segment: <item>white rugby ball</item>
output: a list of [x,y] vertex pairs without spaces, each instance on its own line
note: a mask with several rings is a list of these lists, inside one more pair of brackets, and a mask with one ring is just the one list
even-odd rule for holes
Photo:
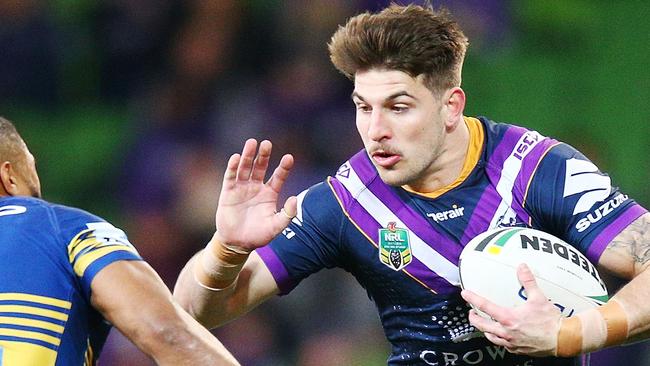
[[501,306],[512,307],[523,304],[527,297],[517,277],[516,270],[521,263],[526,263],[532,271],[541,290],[561,311],[562,315],[568,317],[577,312],[601,305],[608,300],[608,292],[595,267],[582,253],[562,240],[548,233],[528,228],[512,227],[489,230],[473,238],[462,251],[459,264],[461,287],[469,290]]

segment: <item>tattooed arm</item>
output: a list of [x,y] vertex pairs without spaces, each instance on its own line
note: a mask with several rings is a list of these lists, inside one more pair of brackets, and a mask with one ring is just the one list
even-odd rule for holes
[[633,342],[650,337],[650,306],[648,306],[650,299],[650,256],[650,213],[646,213],[635,221],[614,238],[603,253],[599,262],[599,269],[603,270],[630,281],[617,292],[613,298],[618,301],[627,314],[629,336],[626,342]]
[[604,270],[624,279],[631,279],[645,270],[648,266],[650,262],[650,213],[646,213],[637,219],[612,240],[602,255],[598,265]]

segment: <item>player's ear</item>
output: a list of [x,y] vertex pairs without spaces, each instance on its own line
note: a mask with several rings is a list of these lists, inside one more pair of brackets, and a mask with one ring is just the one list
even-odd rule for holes
[[17,194],[19,188],[18,185],[18,180],[14,166],[9,161],[5,161],[0,164],[0,194],[13,196]]
[[449,130],[454,130],[460,121],[462,121],[463,114],[466,101],[466,97],[464,91],[459,87],[454,87],[445,91],[443,98],[443,104],[445,120],[445,124]]

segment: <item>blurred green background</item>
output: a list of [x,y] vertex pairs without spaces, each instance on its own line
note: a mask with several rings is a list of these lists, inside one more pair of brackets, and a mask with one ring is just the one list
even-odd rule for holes
[[[484,115],[496,120],[524,125],[563,140],[581,149],[631,195],[647,205],[650,195],[648,165],[650,124],[645,121],[650,114],[650,39],[649,4],[643,1],[601,1],[569,0],[523,1],[508,2],[512,15],[512,34],[493,50],[481,49],[479,54],[472,44],[465,66],[463,86],[468,96],[467,115]],[[46,8],[55,26],[72,36],[64,45],[56,75],[59,98],[55,106],[43,108],[10,97],[0,101],[2,114],[15,121],[39,159],[39,168],[46,196],[51,199],[82,206],[120,220],[115,204],[100,193],[121,189],[115,179],[125,147],[132,143],[135,126],[130,125],[129,105],[104,100],[100,92],[100,71],[102,59],[92,38],[92,19],[101,3],[89,0],[55,0]],[[257,8],[278,6],[279,1],[258,1]]]

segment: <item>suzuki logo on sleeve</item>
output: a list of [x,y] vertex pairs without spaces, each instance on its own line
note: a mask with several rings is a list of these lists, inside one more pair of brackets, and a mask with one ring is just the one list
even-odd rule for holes
[[573,215],[589,211],[595,203],[605,200],[611,194],[611,179],[607,176],[600,173],[596,165],[588,161],[573,158],[566,161],[566,173],[563,197],[567,197],[577,194],[582,194],[574,208]]

